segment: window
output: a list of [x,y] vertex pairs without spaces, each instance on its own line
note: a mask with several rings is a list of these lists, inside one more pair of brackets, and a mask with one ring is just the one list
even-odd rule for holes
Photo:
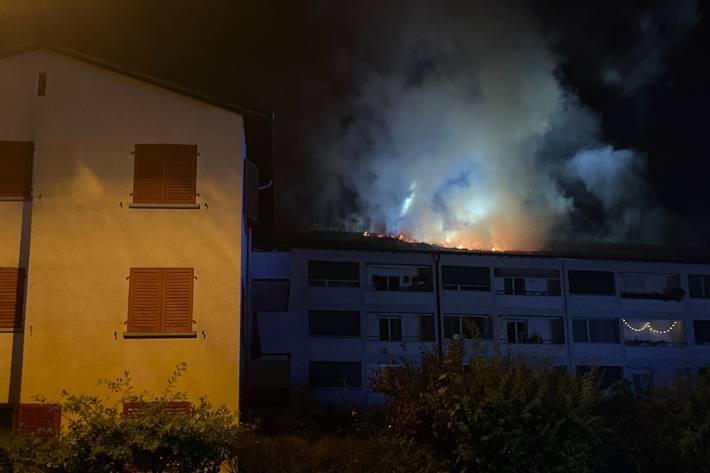
[[524,343],[528,343],[527,321],[523,320],[515,320],[507,322],[507,337],[508,343],[517,344]]
[[442,266],[442,280],[443,288],[447,290],[487,291],[490,291],[490,271],[488,267],[449,266]]
[[193,291],[194,268],[131,268],[130,273],[128,323],[127,331],[134,334],[147,333],[170,333],[174,334],[187,333],[192,333]]
[[425,315],[419,315],[419,341],[435,341],[435,330],[434,317],[430,314]]
[[378,321],[379,329],[379,339],[383,341],[402,341],[402,319],[398,317],[380,317]]
[[710,299],[710,275],[689,275],[689,292],[691,298],[697,298]]
[[526,282],[524,278],[504,278],[504,294],[509,295],[526,295]]
[[621,366],[600,366],[594,367],[587,365],[577,365],[577,376],[583,376],[595,370],[595,380],[601,389],[606,389],[624,379],[624,368]]
[[563,319],[558,317],[551,318],[547,317],[531,317],[526,319],[508,319],[506,323],[506,329],[508,343],[519,344],[565,344],[565,332]]
[[22,313],[23,293],[25,277],[25,271],[21,268],[0,268],[0,329],[14,329],[21,328],[22,324]]
[[361,388],[361,362],[313,361],[309,362],[309,386],[317,388]]
[[696,344],[706,345],[710,345],[710,321],[695,320],[693,323]]
[[619,343],[619,324],[617,319],[602,319],[590,318],[588,319],[573,319],[573,336],[574,342],[581,343]]
[[622,319],[624,326],[624,340],[626,345],[637,346],[664,346],[685,345],[686,341],[682,322],[679,320],[671,320],[663,319],[659,320],[639,319]]
[[605,271],[591,271],[569,270],[568,275],[570,292],[574,294],[599,295],[615,295],[616,291],[615,286],[615,277],[613,272]]
[[560,296],[560,286],[559,271],[554,269],[520,268],[495,268],[494,273],[496,280],[496,293],[500,295],[552,296]]
[[368,265],[368,278],[370,282],[369,289],[380,291],[399,291],[430,292],[433,290],[432,281],[432,271],[430,266],[400,266],[378,265]]
[[18,411],[18,419],[16,429],[18,433],[30,433],[38,436],[47,437],[57,436],[59,434],[61,421],[61,406],[52,404],[44,404],[38,403],[36,404],[20,404]]
[[621,273],[621,290],[620,295],[622,298],[645,299],[670,300],[681,301],[684,296],[684,291],[680,285],[680,276],[676,274],[633,273]]
[[360,284],[359,263],[355,262],[327,261],[308,261],[309,286],[327,287],[358,288]]
[[0,179],[0,200],[25,200],[31,197],[34,143],[32,142],[5,141],[0,141]]
[[135,148],[134,182],[133,199],[133,204],[196,204],[197,145],[157,144],[137,144]]
[[360,337],[361,333],[360,315],[359,311],[316,310],[315,310],[309,311],[309,336],[316,336],[353,337]]
[[460,338],[469,339],[492,339],[492,323],[490,317],[480,316],[466,316],[458,315],[452,316],[448,315],[444,317],[444,336],[448,339]]

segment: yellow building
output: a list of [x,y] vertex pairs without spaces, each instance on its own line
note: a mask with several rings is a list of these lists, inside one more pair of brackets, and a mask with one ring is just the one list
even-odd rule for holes
[[243,216],[243,178],[246,160],[245,121],[260,116],[71,52],[40,48],[0,57],[0,327],[0,422],[7,424],[17,416],[48,416],[31,405],[39,394],[51,403],[60,401],[62,389],[76,393],[98,393],[97,379],[115,377],[129,369],[137,389],[159,390],[179,362],[186,362],[189,368],[177,386],[191,398],[201,396],[237,411],[239,405],[240,353],[240,326],[243,282],[242,245],[248,231]]

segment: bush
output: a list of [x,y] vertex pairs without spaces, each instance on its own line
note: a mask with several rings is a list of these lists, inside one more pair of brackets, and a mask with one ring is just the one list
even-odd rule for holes
[[231,466],[234,473],[410,473],[414,472],[431,473],[440,471],[426,451],[416,446],[412,442],[401,438],[380,436],[369,439],[361,439],[350,436],[346,437],[328,436],[310,440],[294,435],[266,436],[246,431],[238,434]]
[[[138,470],[156,473],[163,472],[217,472],[230,451],[236,430],[235,420],[225,407],[215,409],[203,398],[183,412],[175,413],[172,403],[186,401],[183,394],[174,392],[175,383],[186,369],[186,364],[180,364],[169,380],[163,393],[156,395],[144,392],[134,395],[129,372],[119,379],[101,382],[107,387],[107,395],[103,397],[64,393],[63,411],[68,427],[58,439],[44,439],[29,435],[6,436],[0,445],[0,459],[4,457],[17,471],[82,472],[121,472],[129,465]],[[134,405],[135,413],[123,413],[125,404]]]
[[598,413],[601,396],[591,377],[576,378],[565,375],[557,375],[548,364],[533,369],[528,367],[519,359],[497,353],[490,357],[478,352],[465,368],[466,357],[463,342],[454,341],[444,353],[424,352],[421,363],[403,363],[401,367],[380,373],[373,381],[374,387],[388,396],[385,405],[386,416],[395,433],[425,447],[451,471],[502,472],[593,472],[600,461],[601,432],[605,429]]
[[710,472],[710,380],[705,378],[692,385],[687,377],[679,377],[672,383],[658,387],[643,399],[638,399],[628,390],[619,391],[604,401],[601,410],[611,433],[605,444],[607,472],[622,472],[635,471],[649,473],[673,471],[696,472]]

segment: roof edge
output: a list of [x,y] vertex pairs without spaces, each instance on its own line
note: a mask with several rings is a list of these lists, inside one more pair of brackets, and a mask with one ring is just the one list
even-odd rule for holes
[[211,95],[205,94],[174,83],[168,80],[130,69],[124,67],[76,50],[40,42],[31,42],[0,51],[0,59],[4,59],[41,50],[46,50],[98,67],[132,78],[177,94],[185,96],[229,111],[256,118],[273,119],[273,112],[260,111],[225,101]]

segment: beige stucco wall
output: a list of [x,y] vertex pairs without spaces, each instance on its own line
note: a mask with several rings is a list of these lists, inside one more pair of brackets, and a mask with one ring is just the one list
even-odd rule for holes
[[[178,385],[192,397],[206,395],[210,401],[237,409],[238,399],[242,169],[244,127],[239,115],[52,52],[38,51],[0,60],[0,140],[30,140],[35,142],[32,217],[28,297],[25,330],[24,364],[21,395],[24,402],[39,394],[58,401],[62,390],[97,393],[97,379],[118,376],[128,368],[138,389],[160,389],[178,362],[187,361],[189,369]],[[129,267],[195,267],[194,312],[196,339],[124,339],[129,280]],[[199,152],[197,186],[199,210],[130,209],[133,173],[133,148],[135,143],[167,143],[196,144]],[[0,265],[17,266],[22,203],[0,202]],[[0,333],[0,403],[6,401],[12,334]],[[36,97],[38,72],[47,72],[47,96]]]

